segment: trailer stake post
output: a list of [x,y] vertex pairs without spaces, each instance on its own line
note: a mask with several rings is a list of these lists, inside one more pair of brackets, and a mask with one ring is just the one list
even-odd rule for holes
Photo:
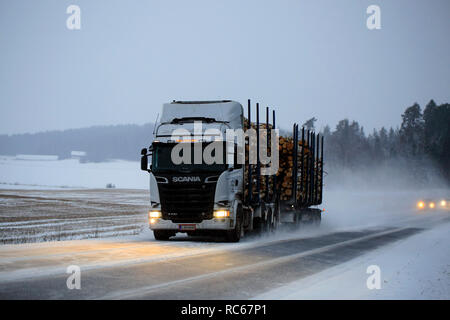
[[297,192],[298,172],[298,124],[294,123],[293,136],[293,140],[294,144],[293,149],[293,177],[292,175],[293,181],[293,203],[296,207],[297,203]]
[[259,118],[259,103],[256,103],[256,117],[257,125],[256,123],[257,133],[257,173],[256,171],[257,179],[257,186],[256,184],[257,190],[257,199],[256,199],[259,204],[260,200],[260,138],[259,133],[260,135],[259,125],[260,127]]
[[[272,195],[274,199],[277,199],[276,193],[277,191],[277,174],[276,172],[273,176],[273,193]],[[273,110],[272,113],[273,123],[272,130],[275,130],[276,120],[275,114],[275,110]],[[271,155],[272,157],[272,152],[278,152],[278,150],[271,150]],[[277,139],[278,139],[277,135],[276,138]]]
[[304,159],[305,137],[305,130],[303,126],[302,128],[302,139],[301,160],[300,158],[301,164],[301,169],[300,167],[301,173],[300,191],[301,199],[301,205],[304,205],[305,201],[305,198],[303,194],[304,188],[305,175],[304,164]]
[[306,162],[306,169],[305,167],[306,173],[306,182],[305,184],[306,188],[305,193],[306,201],[305,205],[309,205],[310,198],[309,194],[310,190],[310,181],[309,183],[310,177],[310,155],[311,151],[310,146],[310,136],[311,138],[310,132],[311,131],[307,130],[307,144],[308,150]]
[[[269,136],[269,107],[266,107],[266,154],[268,153],[270,145]],[[270,191],[269,184],[269,177],[267,174],[265,177],[265,201],[268,202],[270,197],[269,196],[269,189]]]
[[[252,202],[252,166],[250,163],[250,140],[249,138],[248,144],[249,148],[248,149],[248,193],[248,203],[251,204]],[[248,126],[247,130],[249,130],[251,127],[251,101],[252,100],[248,99]]]
[[321,165],[321,169],[320,176],[321,174],[320,184],[321,182],[320,189],[320,199],[319,204],[323,203],[322,202],[323,196],[323,174],[324,166],[323,162],[324,148],[324,137],[322,134],[321,141],[321,157],[320,161]]
[[318,204],[318,196],[319,186],[318,182],[319,182],[318,178],[319,162],[320,135],[318,132],[317,137],[316,150],[315,169],[315,194],[314,198],[315,204]]

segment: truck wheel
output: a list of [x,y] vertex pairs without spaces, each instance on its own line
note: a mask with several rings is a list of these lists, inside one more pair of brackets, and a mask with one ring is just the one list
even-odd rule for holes
[[263,226],[262,228],[262,223],[261,218],[258,217],[253,219],[253,230],[256,235],[260,235],[262,232]]
[[243,229],[242,220],[242,210],[240,210],[238,209],[237,219],[236,221],[235,228],[231,230],[226,232],[226,237],[228,242],[239,242],[242,234]]
[[163,241],[165,240],[169,240],[169,238],[173,235],[170,232],[162,230],[155,230],[153,231],[154,235],[154,238],[157,240]]

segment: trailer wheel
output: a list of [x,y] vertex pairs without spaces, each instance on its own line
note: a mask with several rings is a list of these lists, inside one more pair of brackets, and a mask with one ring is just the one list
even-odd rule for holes
[[321,223],[321,214],[320,212],[315,214],[314,215],[314,220],[313,218],[314,224],[314,226],[319,227]]
[[238,211],[236,217],[236,221],[235,228],[231,230],[226,232],[226,237],[228,242],[239,242],[243,233],[242,214],[242,207],[240,204],[238,207]]
[[266,211],[264,203],[261,203],[258,209],[259,210],[261,211],[261,217],[254,217],[253,220],[253,228],[254,234],[259,235],[264,231],[264,220],[263,220],[265,209]]
[[295,210],[297,211],[294,211],[293,221],[294,225],[298,227],[299,226],[303,223],[302,215],[301,211]]
[[274,225],[273,226],[274,232],[279,226],[281,221],[280,208],[279,200],[277,200],[275,205],[275,209],[273,221]]
[[265,231],[268,232],[273,232],[275,227],[274,226],[275,223],[274,222],[273,213],[271,209],[268,209],[265,225]]
[[154,238],[157,240],[162,241],[169,240],[169,239],[173,234],[170,232],[163,230],[155,230],[153,231],[154,235]]

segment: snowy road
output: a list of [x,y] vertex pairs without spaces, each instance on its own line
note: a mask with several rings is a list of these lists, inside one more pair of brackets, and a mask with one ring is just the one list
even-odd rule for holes
[[[166,242],[156,242],[146,223],[146,190],[86,190],[3,190],[0,194],[0,238],[4,244],[0,246],[0,299],[297,299],[344,298],[348,299],[409,298],[450,299],[450,212],[437,210],[418,212],[410,207],[418,195],[405,192],[328,192],[326,211],[320,228],[282,229],[271,235],[245,237],[239,244],[221,242],[206,238],[190,238],[179,235]],[[381,271],[382,289],[370,291],[365,284],[368,277],[366,270],[369,265],[378,265]],[[73,264],[81,268],[81,289],[68,290],[66,282],[69,276],[65,271]],[[68,241],[48,241],[56,238]],[[9,239],[20,242],[12,245]],[[44,240],[48,242],[25,243]]]
[[[182,241],[183,239],[165,242],[131,240],[127,241],[107,240],[87,240],[11,245],[0,246],[0,298],[49,299],[222,299],[281,298],[295,298],[292,287],[288,296],[283,289],[294,283],[351,262],[365,255],[398,245],[436,228],[446,227],[445,232],[449,231],[450,217],[447,213],[425,218],[421,217],[401,227],[397,226],[335,232],[292,238],[282,238],[275,236],[258,239],[252,238],[239,244]],[[70,265],[81,266],[81,290],[68,290],[66,283],[67,277],[66,268]],[[365,287],[365,273],[360,287]],[[269,293],[278,290],[277,297]],[[346,286],[335,282],[335,286]]]

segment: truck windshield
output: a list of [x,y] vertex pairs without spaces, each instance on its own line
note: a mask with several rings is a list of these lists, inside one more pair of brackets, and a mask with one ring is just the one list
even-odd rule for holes
[[[172,143],[158,143],[153,145],[152,164],[152,171],[156,173],[163,173],[178,172],[182,173],[197,172],[222,172],[226,170],[228,166],[225,162],[225,145],[223,151],[224,156],[223,157],[222,164],[215,163],[209,164],[204,163],[203,158],[201,164],[194,164],[194,143],[189,143],[191,152],[191,160],[189,164],[183,163],[177,165],[172,162],[171,154],[173,149],[176,144]],[[202,143],[202,155],[205,148],[209,143]],[[215,156],[213,152],[212,156]]]

